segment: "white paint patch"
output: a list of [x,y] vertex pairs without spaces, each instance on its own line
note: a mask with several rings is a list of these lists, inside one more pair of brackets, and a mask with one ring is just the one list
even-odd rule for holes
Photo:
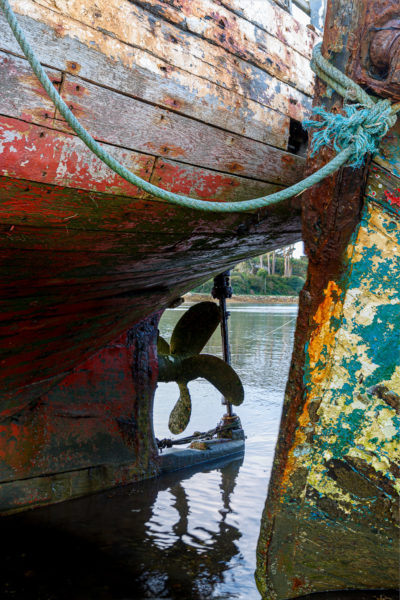
[[14,131],[16,130],[3,129],[0,134],[0,153],[4,152],[7,148],[8,145],[17,140],[21,140],[23,136],[20,132]]

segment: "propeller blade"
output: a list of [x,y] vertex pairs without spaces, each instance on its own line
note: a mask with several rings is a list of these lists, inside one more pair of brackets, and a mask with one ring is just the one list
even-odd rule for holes
[[220,323],[220,309],[216,303],[208,301],[199,303],[192,306],[185,312],[176,325],[172,334],[170,343],[171,353],[182,356],[192,356],[200,353],[203,348]]
[[170,353],[170,347],[168,343],[164,338],[159,335],[158,334],[157,344],[157,348],[158,354],[167,355]]
[[178,383],[180,391],[180,396],[173,409],[170,414],[168,425],[171,432],[176,435],[184,431],[188,425],[191,414],[191,397],[186,383]]
[[240,405],[244,399],[244,392],[241,380],[233,368],[221,359],[212,355],[203,354],[183,359],[178,377],[187,382],[200,377],[205,378],[217,388],[226,399],[229,402],[235,405]]

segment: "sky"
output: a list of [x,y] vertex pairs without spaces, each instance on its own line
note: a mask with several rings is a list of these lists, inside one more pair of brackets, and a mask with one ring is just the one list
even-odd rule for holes
[[293,252],[294,259],[295,258],[299,258],[299,257],[304,255],[304,246],[303,242],[299,242],[295,244],[294,254]]

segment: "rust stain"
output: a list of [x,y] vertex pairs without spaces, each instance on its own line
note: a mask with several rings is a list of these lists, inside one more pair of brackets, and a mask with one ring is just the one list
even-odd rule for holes
[[66,61],[66,71],[72,74],[79,74],[79,73],[81,69],[81,65],[78,63],[74,61]]
[[[343,304],[339,299],[342,291],[334,281],[330,281],[325,292],[325,297],[319,306],[313,319],[317,325],[310,338],[310,342],[308,350],[311,368],[315,367],[323,355],[323,353],[328,354],[333,347],[337,328],[333,328],[331,324],[332,317],[339,319],[342,311]],[[323,382],[325,375],[324,369],[313,369],[312,381],[314,384]]]
[[339,299],[342,291],[334,281],[330,281],[325,291],[325,297],[318,307],[313,319],[317,326],[311,335],[308,351],[310,366],[310,380],[311,384],[301,413],[298,419],[298,425],[293,444],[289,452],[281,482],[283,492],[290,483],[291,476],[297,468],[298,459],[297,454],[297,449],[307,442],[307,434],[305,430],[311,422],[309,410],[311,404],[319,394],[320,386],[328,377],[327,370],[328,366],[324,357],[328,357],[334,346],[338,327],[332,327],[332,318],[338,319],[342,312],[343,302]]
[[185,149],[178,146],[174,146],[172,143],[161,145],[161,146],[152,142],[147,142],[144,146],[156,154],[163,156],[167,156],[172,158],[183,157],[187,157],[187,152]]
[[237,172],[244,171],[244,167],[240,164],[236,162],[231,162],[233,163],[228,163],[226,166],[229,171],[233,172]]

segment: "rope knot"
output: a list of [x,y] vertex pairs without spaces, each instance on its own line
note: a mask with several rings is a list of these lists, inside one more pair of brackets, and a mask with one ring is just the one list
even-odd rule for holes
[[314,130],[311,143],[312,152],[310,156],[314,156],[323,146],[331,146],[338,152],[353,144],[354,150],[348,164],[354,168],[362,166],[366,153],[375,154],[379,147],[380,141],[396,122],[396,116],[392,111],[390,102],[386,100],[380,100],[369,106],[362,104],[345,104],[343,108],[345,113],[330,113],[319,107],[314,108],[312,112],[320,117],[320,120],[305,120],[302,125],[308,130]]

